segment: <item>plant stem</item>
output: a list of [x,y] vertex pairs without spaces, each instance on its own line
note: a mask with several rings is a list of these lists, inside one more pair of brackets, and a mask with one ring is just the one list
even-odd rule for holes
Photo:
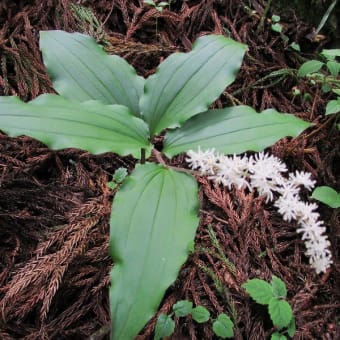
[[268,0],[265,8],[260,20],[260,22],[257,28],[256,33],[257,34],[261,31],[264,25],[264,22],[266,18],[271,5],[272,0]]
[[155,157],[159,164],[161,164],[167,167],[167,166],[165,162],[162,157],[161,152],[157,151],[159,150],[154,149],[153,148],[152,153]]
[[141,150],[141,162],[140,160],[141,164],[145,164],[145,150],[143,147]]

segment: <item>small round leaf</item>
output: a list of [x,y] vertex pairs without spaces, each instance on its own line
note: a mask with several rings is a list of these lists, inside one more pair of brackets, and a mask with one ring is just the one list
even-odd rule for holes
[[274,24],[273,25],[272,23],[271,28],[274,32],[281,33],[283,28],[281,24],[277,23]]
[[234,325],[230,318],[230,317],[223,313],[221,313],[213,323],[213,330],[215,334],[223,339],[230,338],[232,338],[234,335],[233,327]]
[[242,285],[242,286],[253,299],[258,303],[264,305],[268,304],[271,299],[273,296],[273,292],[272,287],[270,284],[263,280],[259,279],[251,279]]
[[183,300],[179,301],[173,305],[173,310],[176,316],[179,317],[183,317],[189,315],[187,314],[191,314],[193,305],[191,301]]
[[269,303],[268,309],[269,311],[270,317],[274,325],[280,329],[289,325],[293,317],[293,313],[291,307],[287,301],[283,300],[279,300],[275,298],[272,298]]
[[210,313],[208,309],[202,306],[198,306],[194,308],[193,308],[191,313],[194,320],[199,323],[203,323],[209,320],[210,316]]
[[287,340],[287,337],[285,335],[278,333],[280,332],[276,332],[271,335],[271,340]]
[[162,313],[158,317],[155,329],[155,333],[154,340],[159,340],[163,338],[164,337],[170,336],[174,331],[175,327],[175,323],[170,316]]
[[288,326],[287,327],[287,332],[290,337],[293,337],[296,331],[296,327],[295,320],[294,316],[293,316]]
[[[339,193],[332,188],[327,186],[320,186],[315,188],[313,192],[311,197],[325,204],[326,204],[332,208],[339,208],[340,206],[340,193]],[[339,101],[339,112],[340,110],[340,99]]]
[[271,18],[274,23],[276,23],[280,21],[280,16],[276,15],[272,15],[272,18]]
[[319,71],[324,64],[324,63],[317,60],[309,60],[301,65],[298,71],[298,74],[296,74],[300,77],[303,77],[309,74],[314,73]]
[[113,181],[117,183],[122,183],[128,174],[127,168],[121,167],[117,169],[116,169],[113,175]]
[[277,298],[285,298],[287,294],[286,286],[284,282],[279,278],[275,276],[273,276],[271,282],[274,296]]

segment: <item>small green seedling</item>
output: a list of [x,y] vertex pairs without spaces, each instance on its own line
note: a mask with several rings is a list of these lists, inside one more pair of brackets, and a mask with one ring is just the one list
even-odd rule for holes
[[151,6],[155,8],[158,12],[162,12],[164,8],[164,7],[169,6],[169,2],[164,1],[157,3],[155,1],[151,0],[144,0],[143,2],[146,4]]
[[122,183],[128,174],[127,169],[123,167],[121,167],[117,169],[113,175],[112,181],[108,182],[108,184],[107,184],[109,188],[114,189],[120,184]]
[[[281,19],[280,16],[273,14],[270,21],[271,23],[271,30],[274,32],[278,33],[285,44],[288,44],[289,40],[289,38],[287,35],[283,34],[283,26],[280,22]],[[294,42],[291,42],[288,47],[297,52],[300,52],[300,47],[298,43]]]
[[278,22],[280,22],[280,16],[276,15],[273,15],[271,19],[272,21],[271,27],[272,31],[279,33],[282,33],[282,29],[283,29],[282,25]]
[[295,333],[296,328],[295,324],[295,320],[292,309],[288,302],[285,299],[287,294],[287,290],[284,282],[274,275],[270,284],[261,279],[251,279],[246,282],[242,286],[253,299],[258,303],[262,305],[268,305],[268,312],[273,323],[277,330],[271,335],[271,340],[283,340],[287,339],[285,333],[292,337]]
[[215,320],[211,319],[209,310],[202,306],[193,307],[193,302],[186,300],[181,300],[174,304],[172,308],[173,312],[171,314],[167,315],[163,313],[159,315],[156,323],[154,340],[159,340],[165,337],[171,336],[173,333],[175,328],[175,324],[174,317],[185,317],[191,315],[192,319],[198,323],[203,323],[212,320],[212,329],[215,334],[223,339],[230,338],[234,337],[234,333],[233,329],[234,325],[232,321],[229,316],[224,313],[219,314]]
[[320,186],[315,188],[313,192],[311,197],[327,205],[332,208],[339,208],[340,206],[340,193],[328,186]]
[[[158,3],[154,2],[156,1],[150,0],[143,0],[144,5],[145,4],[154,7],[160,14],[163,11],[164,7],[169,6],[171,5],[169,4],[171,3],[163,1]],[[156,16],[156,25],[155,23],[156,37],[158,34],[158,16]]]

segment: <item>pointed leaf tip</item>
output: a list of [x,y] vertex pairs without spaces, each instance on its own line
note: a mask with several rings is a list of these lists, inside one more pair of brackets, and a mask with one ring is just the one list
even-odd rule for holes
[[193,117],[177,130],[166,132],[163,152],[170,158],[180,153],[186,152],[191,149],[196,150],[199,146],[203,149],[215,148],[217,151],[228,154],[240,153],[248,151],[261,151],[265,148],[272,145],[281,138],[288,136],[295,137],[312,124],[310,124],[300,119],[291,114],[280,113],[272,109],[266,110],[261,113],[257,113],[254,109],[248,106],[241,105],[218,110],[210,110]]

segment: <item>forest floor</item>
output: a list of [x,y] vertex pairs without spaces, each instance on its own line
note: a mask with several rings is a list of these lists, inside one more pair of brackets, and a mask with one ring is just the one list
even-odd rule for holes
[[[263,0],[246,1],[175,1],[161,12],[136,0],[82,0],[73,2],[92,9],[99,23],[89,20],[67,0],[5,1],[0,2],[0,95],[17,95],[26,101],[53,89],[42,62],[38,44],[39,30],[58,29],[83,32],[94,36],[99,43],[104,43],[108,53],[120,55],[130,62],[143,77],[150,75],[164,58],[176,51],[188,51],[198,36],[212,33],[223,34],[248,45],[248,51],[236,80],[215,103],[216,108],[240,103],[252,106],[259,111],[270,108],[295,115],[315,124],[297,138],[284,138],[268,150],[287,164],[290,171],[302,170],[311,172],[318,185],[328,185],[340,191],[340,135],[334,123],[336,117],[324,115],[326,105],[332,94],[322,92],[320,85],[313,85],[306,79],[298,79],[295,71],[267,77],[274,71],[298,69],[302,62],[318,54],[331,38],[325,36],[321,41],[310,40],[313,28],[295,15],[293,9],[280,13],[269,12],[267,17],[279,13],[284,34],[290,39],[286,44],[281,34],[272,31],[268,20],[261,21],[265,5]],[[94,155],[75,149],[55,151],[28,137],[11,138],[0,133],[0,339],[108,339],[107,328],[110,323],[108,291],[111,260],[108,254],[109,216],[114,192],[106,186],[115,170],[122,166],[132,171],[135,159],[110,154]],[[334,263],[325,274],[317,275],[308,263],[303,242],[297,233],[295,224],[283,221],[277,211],[262,198],[245,191],[218,187],[204,178],[197,178],[200,184],[200,225],[195,239],[196,249],[182,268],[178,279],[168,290],[158,311],[168,313],[176,301],[186,299],[207,307],[214,316],[222,312],[233,315],[235,325],[235,339],[267,339],[274,330],[266,310],[255,303],[240,286],[249,278],[260,278],[270,281],[273,274],[285,281],[288,291],[288,301],[293,308],[297,327],[294,339],[340,339],[339,314],[340,263],[339,259],[340,227],[339,211],[320,204],[319,212],[327,227]],[[187,317],[177,320],[173,339],[214,339],[210,324],[199,324]],[[138,339],[152,339],[156,316],[141,331]],[[231,272],[219,254],[220,249],[235,267]],[[172,162],[185,167],[185,157],[179,156]],[[292,41],[301,45],[301,53],[288,46]],[[301,95],[294,96],[293,89],[299,89]],[[309,100],[304,95],[310,93]]]

